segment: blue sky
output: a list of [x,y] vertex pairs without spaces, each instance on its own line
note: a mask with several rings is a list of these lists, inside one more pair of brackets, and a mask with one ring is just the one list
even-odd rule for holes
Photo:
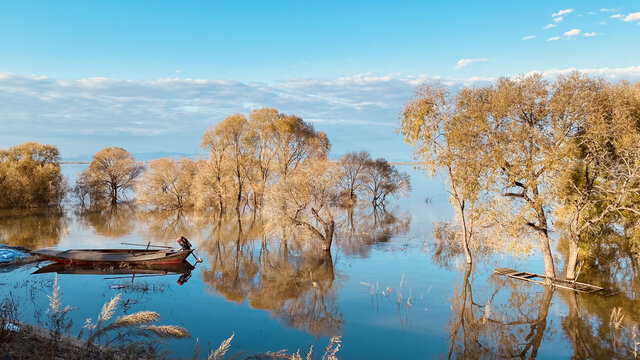
[[541,71],[550,78],[571,68],[614,79],[640,80],[640,2],[550,1],[483,2],[371,1],[201,1],[0,1],[0,109],[0,149],[28,139],[58,145],[66,158],[89,155],[103,147],[113,145],[122,146],[133,152],[197,152],[200,136],[208,126],[235,112],[247,113],[254,107],[273,106],[285,112],[298,114],[329,134],[334,154],[363,149],[396,160],[410,158],[409,150],[394,133],[399,110],[417,84],[426,79],[439,77],[454,86],[480,84],[499,76]]

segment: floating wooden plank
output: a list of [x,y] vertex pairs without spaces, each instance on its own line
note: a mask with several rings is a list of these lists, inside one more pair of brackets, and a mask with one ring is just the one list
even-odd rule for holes
[[509,277],[515,279],[531,282],[544,285],[548,285],[584,293],[593,293],[604,289],[601,287],[589,284],[561,279],[548,277],[544,275],[534,273],[518,271],[507,268],[497,268],[493,270],[495,274]]

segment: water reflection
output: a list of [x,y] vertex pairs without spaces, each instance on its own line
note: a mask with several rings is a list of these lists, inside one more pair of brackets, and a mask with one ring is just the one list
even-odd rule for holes
[[268,311],[286,326],[295,328],[316,336],[330,336],[340,332],[342,325],[342,317],[336,304],[336,277],[331,256],[321,251],[306,248],[295,242],[268,241],[259,223],[228,221],[220,224],[213,230],[211,240],[205,244],[208,249],[208,269],[202,271],[202,279],[209,291],[222,295],[226,300],[238,303],[247,301],[251,308]]
[[96,210],[85,210],[78,213],[77,217],[79,224],[87,229],[93,229],[94,233],[100,236],[117,238],[126,236],[133,232],[135,225],[135,209],[134,205],[124,203]]
[[249,295],[249,305],[253,308],[267,310],[282,321],[286,326],[293,327],[316,336],[330,336],[340,333],[343,325],[342,315],[336,304],[336,293],[337,285],[334,281],[336,278],[332,259],[330,254],[324,252],[320,254],[316,252],[291,254],[286,246],[281,246],[277,249],[272,251],[265,248],[261,251],[260,262],[260,274],[257,282]]
[[54,246],[60,241],[61,236],[69,232],[70,219],[61,211],[57,209],[31,209],[27,210],[0,210],[0,243],[15,246],[24,246],[32,249],[36,248]]
[[[456,285],[453,295],[450,299],[451,309],[448,326],[450,344],[447,358],[521,358],[533,359],[539,356],[541,347],[545,342],[563,340],[571,345],[574,359],[626,358],[635,357],[640,346],[640,333],[638,329],[639,304],[637,299],[631,299],[622,293],[612,296],[576,293],[572,291],[534,284],[498,276],[491,276],[487,283],[473,286],[473,272],[470,266],[465,266],[460,284]],[[560,302],[566,309],[566,313],[560,317],[560,323],[549,320],[550,308],[554,302]]]
[[156,211],[140,211],[136,213],[136,221],[138,224],[137,230],[143,238],[154,239],[155,242],[165,243],[170,240],[172,241],[186,234],[191,234],[200,227],[194,221],[195,216],[191,213],[186,213],[178,209],[173,211],[160,212]]
[[400,213],[397,208],[389,209],[385,211],[369,206],[362,206],[353,208],[346,209],[343,218],[338,221],[338,236],[335,243],[348,255],[357,255],[365,258],[370,252],[372,244],[388,241],[396,236],[405,233],[409,230],[411,222],[411,217],[409,213]]

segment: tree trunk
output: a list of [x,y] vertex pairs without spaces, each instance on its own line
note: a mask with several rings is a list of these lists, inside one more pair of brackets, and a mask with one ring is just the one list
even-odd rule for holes
[[548,229],[547,218],[541,205],[537,210],[538,214],[538,219],[539,227],[534,227],[538,233],[538,237],[545,268],[545,274],[547,277],[556,278],[554,262],[550,246],[550,239],[548,233]]
[[551,251],[550,246],[550,240],[547,233],[538,233],[539,242],[544,262],[545,270],[545,274],[547,277],[554,278],[556,277],[555,272],[554,262]]
[[576,234],[572,234],[569,239],[569,253],[566,266],[566,276],[567,280],[574,280],[576,276],[576,269],[578,257],[579,247],[579,235]]
[[329,221],[324,225],[325,231],[324,237],[322,240],[322,250],[325,251],[329,252],[331,248],[333,237],[335,225],[335,223],[333,219]]
[[473,261],[471,252],[469,247],[470,235],[467,226],[465,214],[465,201],[459,201],[460,206],[459,208],[462,224],[463,232],[463,236],[462,241],[465,254],[466,262],[468,264],[472,264]]

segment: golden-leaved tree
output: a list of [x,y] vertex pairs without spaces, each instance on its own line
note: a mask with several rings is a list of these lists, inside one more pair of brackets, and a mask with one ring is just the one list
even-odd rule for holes
[[[459,220],[460,238],[467,263],[472,263],[471,243],[474,238],[475,225],[482,213],[479,200],[487,189],[488,178],[485,153],[481,150],[486,144],[486,140],[482,135],[483,127],[481,114],[485,111],[482,102],[476,103],[479,114],[461,114],[456,104],[477,96],[482,97],[481,90],[469,90],[454,97],[442,83],[430,82],[423,85],[416,90],[413,98],[404,107],[398,132],[402,134],[406,142],[413,146],[415,158],[423,161],[432,176],[441,171],[447,175],[450,199]],[[378,201],[374,196],[374,202]]]
[[137,202],[145,206],[159,210],[166,210],[188,208],[194,206],[194,197],[192,189],[192,185],[196,170],[196,162],[186,158],[179,160],[175,160],[167,158],[162,158],[151,161],[139,180],[136,184],[135,189]]
[[58,149],[52,145],[46,145],[33,142],[29,142],[13,146],[5,150],[0,150],[0,208],[24,208],[60,206],[68,190],[67,182],[60,170],[60,155]]
[[337,185],[340,172],[338,166],[325,159],[313,159],[303,166],[292,171],[273,187],[269,195],[269,209],[272,222],[276,224],[291,224],[306,229],[311,237],[320,241],[320,247],[325,251],[330,251],[335,231],[335,210],[339,197],[339,191]]
[[555,113],[571,130],[571,141],[567,143],[562,152],[564,156],[562,171],[557,182],[558,205],[556,209],[556,216],[564,228],[563,235],[569,239],[569,251],[566,263],[566,277],[573,280],[576,276],[576,269],[581,246],[586,257],[590,242],[607,233],[622,232],[622,239],[634,233],[640,209],[640,88],[626,83],[613,84],[600,79],[591,79],[576,73],[559,78],[553,104]]
[[574,279],[580,245],[589,241],[589,236],[605,228],[609,231],[629,230],[629,219],[637,217],[640,212],[640,163],[639,86],[626,83],[612,84],[575,73],[568,76],[560,77],[553,83],[544,80],[540,74],[500,79],[490,86],[461,89],[454,97],[441,84],[433,83],[422,86],[403,110],[400,131],[414,148],[415,155],[426,163],[432,171],[442,171],[448,175],[452,199],[460,218],[467,259],[470,263],[469,243],[475,234],[469,218],[480,219],[485,213],[506,232],[536,235],[544,262],[546,276],[555,277],[556,271],[550,245],[553,221],[560,225],[570,244],[566,278]]
[[91,206],[100,206],[109,204],[114,205],[126,199],[126,193],[133,188],[135,181],[142,172],[144,168],[143,164],[138,163],[130,153],[123,148],[115,147],[108,147],[95,153],[89,167],[80,174],[74,191],[80,199],[82,204],[87,203],[87,197]]

